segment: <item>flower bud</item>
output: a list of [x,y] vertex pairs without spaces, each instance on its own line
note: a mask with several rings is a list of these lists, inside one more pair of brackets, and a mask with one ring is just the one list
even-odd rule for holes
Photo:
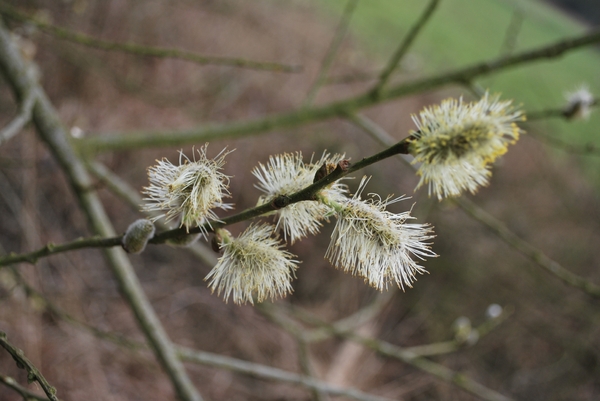
[[128,228],[122,240],[122,246],[125,251],[129,253],[140,253],[144,250],[147,243],[154,235],[155,231],[155,227],[151,221],[146,219],[139,219],[132,223]]

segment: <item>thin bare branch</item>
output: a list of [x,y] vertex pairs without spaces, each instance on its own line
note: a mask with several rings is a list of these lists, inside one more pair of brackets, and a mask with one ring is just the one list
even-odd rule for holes
[[[405,349],[375,338],[359,336],[351,330],[341,330],[334,325],[324,322],[316,317],[312,316],[308,319],[309,313],[305,312],[295,316],[309,320],[309,323],[317,325],[338,337],[347,339],[360,344],[384,356],[396,359],[415,367],[444,381],[450,383],[487,401],[508,401],[512,399],[484,386],[462,374],[454,371],[439,364],[424,358]],[[260,304],[261,311],[265,311],[269,316],[273,316],[282,315],[277,312],[277,306],[270,304]],[[276,319],[282,324],[289,325],[298,324],[287,318],[279,316]]]
[[571,272],[550,258],[541,251],[520,238],[506,227],[504,224],[477,206],[471,201],[464,197],[454,199],[455,203],[460,206],[463,211],[473,218],[492,230],[497,236],[541,267],[565,283],[571,286],[582,290],[589,295],[595,298],[600,298],[600,286],[586,279]]
[[[65,173],[94,232],[103,237],[114,237],[114,230],[97,194],[90,190],[92,182],[82,162],[72,148],[67,135],[53,106],[38,83],[22,72],[26,70],[26,65],[11,39],[10,35],[0,19],[0,70],[19,99],[33,87],[39,94],[33,113],[33,118],[38,134],[46,143]],[[152,346],[156,356],[167,373],[179,398],[185,401],[198,401],[203,400],[192,384],[171,343],[164,329],[145,294],[129,260],[123,250],[112,248],[105,248],[104,253],[126,300],[133,311],[139,325]]]
[[354,97],[317,107],[304,108],[289,112],[247,121],[204,126],[195,129],[147,132],[106,134],[76,140],[76,146],[82,151],[89,153],[155,147],[178,146],[186,144],[243,137],[269,132],[278,129],[289,128],[337,117],[343,117],[358,110],[401,97],[450,84],[459,84],[514,67],[536,61],[557,58],[570,51],[600,42],[600,28],[583,35],[555,42],[549,45],[511,55],[482,62],[447,73],[424,78],[397,85],[389,89],[385,89],[376,94],[371,91]]
[[[429,344],[404,348],[406,352],[410,352],[420,357],[427,357],[451,353],[466,348],[474,346],[478,341],[508,319],[514,313],[514,308],[510,307],[504,307],[500,315],[494,318],[489,319],[477,327],[471,329],[472,331],[469,335],[461,338],[456,338],[452,340],[448,341]],[[474,339],[473,343],[471,339]]]
[[[252,377],[296,385],[327,394],[346,397],[362,401],[391,401],[390,399],[371,395],[352,388],[334,386],[322,381],[273,367],[202,351],[174,344],[178,356],[183,361],[227,370]],[[148,349],[147,345],[118,333],[104,331],[78,319],[70,315],[45,297],[25,282],[16,270],[12,270],[16,280],[25,290],[27,296],[35,299],[43,305],[57,317],[79,329],[83,330],[102,340],[133,351]]]
[[[534,111],[527,113],[527,121],[533,121],[552,118],[562,118],[568,120],[573,118],[572,111],[568,109],[563,107],[564,108],[552,108],[538,111]],[[596,97],[588,107],[593,108],[600,106],[600,102]]]
[[[153,244],[162,244],[173,238],[179,238],[186,235],[193,235],[205,232],[211,232],[222,227],[251,219],[300,201],[314,201],[320,190],[346,175],[397,154],[407,152],[407,142],[401,141],[386,149],[355,164],[339,165],[333,172],[309,186],[291,195],[278,197],[275,201],[259,206],[247,209],[237,214],[221,219],[217,222],[206,223],[203,227],[196,227],[189,229],[185,227],[164,231],[155,235],[149,242]],[[0,258],[0,266],[6,265],[22,261],[34,261],[41,257],[88,247],[110,248],[121,244],[121,236],[114,236],[103,238],[87,238],[60,245],[49,244],[38,250],[29,253],[19,254],[12,254]],[[86,184],[80,187],[88,188],[92,187],[86,174]],[[111,227],[110,233],[115,234]]]
[[349,84],[360,83],[377,80],[378,78],[377,73],[359,72],[349,74],[329,77],[325,79],[323,85],[345,85]]
[[[24,97],[20,103],[18,114],[11,122],[0,131],[0,146],[7,141],[19,133],[31,119],[32,113],[36,98],[36,92],[32,87],[28,92],[24,94]],[[32,73],[32,69],[28,67],[28,73]]]
[[[418,357],[425,357],[451,353],[467,347],[475,345],[476,341],[471,343],[472,339],[479,340],[496,328],[513,314],[514,308],[510,307],[502,308],[502,313],[498,316],[487,320],[479,326],[472,329],[472,336],[466,336],[448,341],[404,348],[404,350]],[[287,309],[292,315],[308,324],[319,326],[313,333],[328,333],[315,340],[321,341],[333,335],[338,332],[352,332],[357,325],[352,326],[347,323],[353,315],[330,325],[336,329],[333,331],[328,327],[323,327],[321,320],[312,314],[298,307]],[[285,319],[273,317],[271,318],[279,324],[294,327],[295,322]],[[275,315],[274,311],[268,311],[272,316]]]
[[6,17],[22,22],[26,22],[36,26],[43,31],[59,39],[65,40],[85,46],[108,51],[116,51],[139,56],[180,59],[203,65],[217,65],[278,72],[293,73],[301,72],[303,67],[295,65],[289,65],[273,62],[264,62],[249,60],[241,58],[209,56],[177,49],[148,46],[131,43],[122,43],[103,40],[53,25],[22,13],[0,1],[0,13]]
[[4,266],[16,263],[25,262],[35,264],[39,258],[50,256],[55,254],[67,252],[80,249],[93,248],[108,248],[121,245],[121,237],[100,238],[99,237],[83,238],[63,244],[57,245],[50,243],[35,251],[21,254],[16,254],[12,253],[6,256],[0,257],[0,266]]
[[50,401],[60,401],[56,395],[56,389],[49,384],[42,374],[29,359],[25,356],[23,351],[13,345],[8,341],[6,333],[0,330],[0,346],[4,348],[12,357],[15,361],[18,368],[27,370],[27,379],[29,383],[37,381]]
[[438,0],[431,0],[420,17],[412,27],[389,61],[387,65],[380,75],[379,80],[375,87],[371,90],[375,93],[380,92],[388,82],[392,74],[396,69],[399,64],[416,38],[433,14],[440,1]]
[[[350,315],[333,323],[334,326],[341,330],[351,330],[362,325],[375,318],[389,302],[395,294],[397,290],[389,290],[389,291],[378,293],[375,297],[372,302]],[[320,328],[316,328],[305,334],[306,341],[315,342],[322,341],[332,336],[331,333],[327,330]]]
[[541,141],[546,143],[551,146],[559,149],[566,152],[578,155],[593,156],[600,157],[600,146],[590,143],[579,145],[573,144],[562,140],[562,139],[546,134],[532,133],[533,137]]
[[340,21],[322,64],[318,75],[313,85],[310,90],[304,103],[304,107],[306,107],[313,103],[317,93],[322,86],[338,51],[347,31],[350,20],[358,2],[358,0],[348,0]]
[[518,37],[521,31],[523,25],[524,19],[524,14],[522,9],[518,5],[513,12],[508,26],[506,30],[503,42],[500,49],[500,55],[508,55],[512,53],[516,47]]
[[34,400],[39,401],[49,401],[48,398],[37,394],[18,384],[13,378],[8,376],[0,375],[0,382],[6,386],[12,389],[16,392],[22,397],[24,401],[30,401]]
[[184,347],[178,347],[180,357],[185,361],[221,368],[244,374],[249,376],[302,386],[306,388],[313,389],[335,396],[342,396],[362,401],[390,401],[390,399],[365,393],[356,389],[334,386],[327,383],[290,372],[264,365],[257,364],[215,354],[194,350]]

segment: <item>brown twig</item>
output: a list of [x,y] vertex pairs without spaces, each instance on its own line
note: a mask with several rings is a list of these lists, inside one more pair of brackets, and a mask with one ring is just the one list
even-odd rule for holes
[[64,28],[49,24],[38,19],[27,15],[20,12],[3,2],[0,2],[0,13],[6,17],[22,22],[26,22],[57,38],[65,40],[85,46],[108,51],[116,51],[141,56],[163,58],[169,58],[185,60],[202,65],[218,65],[278,72],[295,73],[302,71],[302,66],[288,65],[272,62],[261,62],[240,58],[209,56],[177,49],[148,46],[131,43],[122,43],[103,40],[69,30]]
[[408,51],[408,50],[421,31],[433,14],[439,3],[439,0],[430,0],[430,1],[420,17],[411,28],[407,35],[397,49],[380,75],[379,80],[372,90],[373,93],[379,93],[385,86],[401,61]]
[[[347,166],[340,165],[330,174],[302,190],[284,197],[285,206],[302,201],[315,201],[317,195],[322,189],[346,175],[397,154],[404,154],[408,152],[407,142],[401,141],[372,156],[363,159],[355,164]],[[177,238],[187,235],[194,235],[204,232],[211,232],[222,227],[251,219],[279,209],[278,202],[271,202],[260,206],[248,209],[232,216],[222,219],[218,222],[207,223],[202,227],[197,227],[189,229],[185,227],[164,231],[155,235],[148,243],[161,244],[166,242],[170,239]],[[114,237],[81,239],[76,241],[60,245],[48,245],[33,252],[21,254],[13,254],[0,258],[0,266],[6,265],[22,261],[34,261],[41,257],[88,247],[95,247],[106,248],[120,245],[122,236],[112,236]]]
[[213,125],[204,125],[198,128],[183,130],[104,134],[77,140],[76,145],[81,151],[93,153],[98,152],[156,147],[177,146],[217,139],[222,140],[266,133],[278,129],[289,128],[337,117],[342,117],[362,109],[405,96],[450,84],[460,84],[472,81],[476,78],[488,75],[514,67],[541,60],[557,58],[570,51],[600,42],[600,28],[583,35],[559,41],[534,49],[477,63],[457,70],[400,84],[376,93],[369,91],[354,97],[317,107],[303,108],[293,111],[260,118],[254,120]]
[[[509,401],[512,399],[488,388],[460,373],[454,371],[439,364],[422,357],[405,349],[375,338],[359,336],[350,330],[342,330],[334,325],[326,323],[319,319],[305,312],[297,315],[300,318],[309,320],[311,324],[316,325],[325,330],[338,337],[347,339],[360,344],[384,356],[396,359],[415,367],[444,381],[453,384],[462,389],[478,396],[485,400],[492,401]],[[267,304],[260,304],[261,311],[266,311],[267,315],[277,320],[279,324],[292,327],[298,324],[288,318],[280,316],[275,305]]]
[[313,103],[315,97],[318,91],[324,83],[327,74],[339,49],[343,39],[347,31],[350,20],[358,2],[358,0],[348,0],[347,2],[338,26],[323,61],[317,77],[306,98],[303,106],[306,107]]
[[[304,387],[308,389],[336,396],[341,396],[361,401],[392,401],[386,398],[371,395],[352,388],[334,386],[320,380],[264,365],[202,351],[178,345],[174,345],[179,358],[184,361],[227,370],[252,377],[280,382]],[[57,317],[79,329],[83,330],[104,341],[108,341],[116,345],[132,351],[138,351],[148,349],[147,344],[129,338],[119,333],[104,331],[78,319],[70,315],[63,310],[26,283],[16,271],[12,270],[18,283],[25,289],[26,295],[39,301]]]
[[[19,133],[31,119],[33,107],[36,99],[36,92],[32,87],[28,92],[24,94],[23,99],[21,100],[18,113],[16,117],[0,131],[0,146],[7,141]],[[28,67],[27,72],[29,74],[33,74],[32,69]]]
[[[68,137],[52,104],[39,84],[24,73],[27,67],[21,55],[14,45],[8,32],[0,19],[0,70],[19,99],[34,87],[38,94],[33,111],[33,120],[40,137],[47,145],[62,168],[94,232],[101,237],[114,237],[114,230],[98,196],[92,190],[92,182],[81,160],[74,151],[68,140]],[[185,401],[201,401],[202,399],[193,385],[182,364],[179,360],[167,334],[145,294],[129,260],[122,250],[114,248],[103,248],[104,253],[125,298],[133,312],[139,325],[152,347],[157,358],[166,372],[179,398]]]
[[12,389],[16,392],[22,397],[24,401],[30,401],[34,400],[39,401],[49,401],[49,398],[39,395],[18,384],[13,378],[8,376],[0,375],[0,382],[6,386]]
[[56,389],[49,384],[42,374],[29,359],[25,356],[23,351],[13,345],[8,341],[6,333],[0,330],[0,346],[2,347],[12,356],[16,363],[18,368],[27,370],[27,379],[29,383],[37,381],[50,401],[60,401],[56,395]]
[[600,286],[595,284],[588,280],[571,272],[536,248],[520,238],[506,227],[504,224],[477,206],[471,201],[466,198],[455,198],[454,202],[459,205],[464,212],[490,229],[500,238],[511,246],[534,262],[534,263],[561,280],[566,284],[584,291],[587,294],[594,298],[600,298]]

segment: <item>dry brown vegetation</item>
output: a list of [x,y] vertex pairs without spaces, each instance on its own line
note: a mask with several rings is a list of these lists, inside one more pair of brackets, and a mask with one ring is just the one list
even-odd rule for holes
[[[286,73],[200,65],[180,60],[148,58],[88,48],[60,40],[19,23],[8,24],[35,48],[41,83],[68,129],[77,126],[90,136],[106,133],[180,128],[255,118],[300,107],[318,72],[338,21],[304,2],[234,1],[177,2],[116,0],[108,2],[90,0],[51,4],[33,1],[12,2],[25,12],[44,11],[54,24],[108,40],[181,48],[205,54],[274,61],[303,66],[302,73]],[[354,328],[358,334],[406,347],[452,340],[454,319],[465,315],[476,325],[483,323],[487,306],[495,303],[515,312],[475,345],[431,359],[511,398],[526,400],[592,400],[600,397],[600,317],[597,300],[549,275],[451,203],[428,199],[423,191],[412,194],[417,179],[410,168],[392,158],[353,175],[373,174],[369,191],[413,195],[415,216],[436,226],[435,251],[441,256],[424,264],[431,274],[421,277],[412,290],[392,292],[377,315]],[[554,158],[532,135],[526,135],[495,167],[491,185],[470,198],[527,241],[576,274],[600,284],[600,219],[598,192],[582,177],[576,156]],[[132,350],[98,338],[61,318],[20,284],[10,269],[0,269],[0,330],[33,361],[64,400],[174,400],[172,385],[150,352]],[[296,338],[273,321],[264,309],[225,303],[207,288],[204,278],[211,267],[181,249],[151,245],[143,254],[130,257],[143,287],[173,342],[198,349],[301,373],[301,347]],[[62,243],[92,234],[61,169],[31,126],[0,148],[0,242],[4,252],[27,252],[51,242]],[[100,329],[145,341],[99,250],[82,250],[40,259],[35,265],[14,265],[24,281],[69,314]],[[334,337],[307,347],[315,378],[393,399],[416,400],[467,400],[479,398],[404,362],[385,357],[344,338]],[[230,189],[237,211],[254,205],[259,194],[249,170],[273,154],[300,150],[307,156],[325,151],[344,152],[354,161],[381,151],[381,146],[348,121],[332,120],[240,139],[211,140],[208,154],[216,154],[225,146],[235,150],[224,169],[232,177]],[[275,303],[301,308],[329,323],[353,314],[380,296],[359,279],[335,270],[323,257],[333,225],[327,225],[320,234],[289,247],[302,260],[292,295]],[[307,389],[196,364],[185,365],[199,392],[209,400],[301,400],[319,397]],[[399,140],[414,127],[409,115],[449,95],[468,94],[456,86],[408,97],[366,110],[365,114]],[[163,156],[176,161],[178,148],[103,153],[98,159],[138,190],[147,185],[146,168]],[[377,72],[384,63],[360,49],[350,34],[343,43],[330,76]],[[118,233],[142,215],[98,182],[96,187]],[[362,92],[373,82],[326,86],[318,93],[317,105]],[[17,110],[8,85],[0,86],[0,118],[4,126]],[[0,352],[0,372],[25,385],[27,378],[6,352]],[[21,400],[15,391],[0,385],[0,400]],[[245,227],[244,222],[230,228],[235,234]],[[406,80],[412,77],[399,73],[395,79]],[[407,202],[394,210],[405,210]]]

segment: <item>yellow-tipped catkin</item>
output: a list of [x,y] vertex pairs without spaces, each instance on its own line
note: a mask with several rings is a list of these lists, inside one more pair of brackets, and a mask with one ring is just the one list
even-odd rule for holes
[[139,219],[132,223],[128,228],[122,240],[122,248],[129,253],[141,253],[145,248],[148,241],[154,236],[155,230],[154,224],[150,220],[144,219]]

